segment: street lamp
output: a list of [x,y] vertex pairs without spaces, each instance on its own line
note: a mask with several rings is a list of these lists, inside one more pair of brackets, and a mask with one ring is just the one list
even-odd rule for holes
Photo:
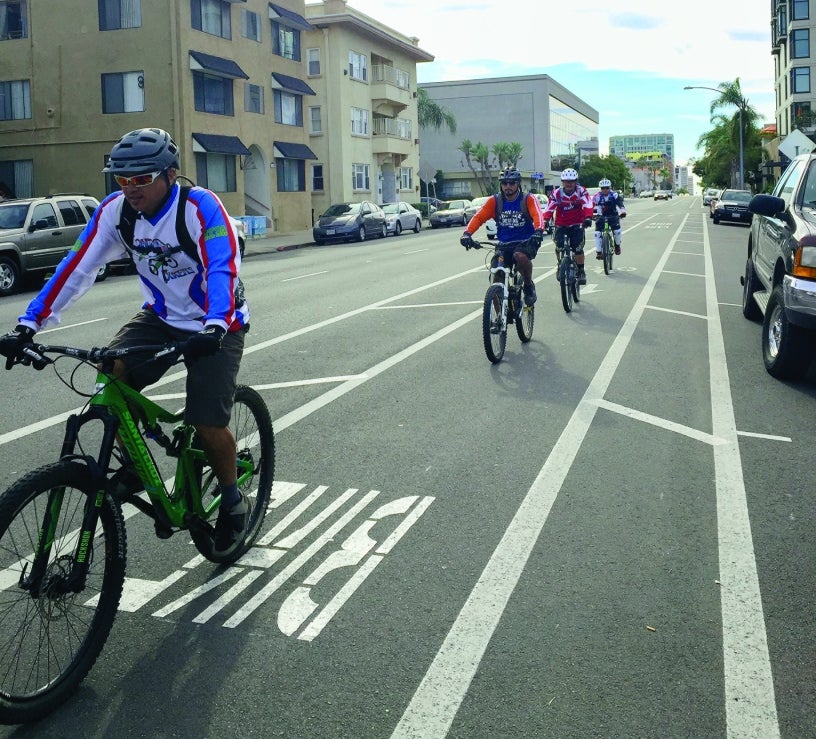
[[[744,189],[744,155],[743,132],[743,111],[746,101],[741,96],[740,103],[737,105],[739,114],[739,170],[738,177],[739,189]],[[684,86],[683,90],[698,89],[710,90],[719,94],[723,94],[723,90],[704,86]]]

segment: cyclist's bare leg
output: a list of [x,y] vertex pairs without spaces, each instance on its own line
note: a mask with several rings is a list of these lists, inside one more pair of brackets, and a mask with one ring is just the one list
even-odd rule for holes
[[532,261],[528,257],[527,255],[522,252],[514,252],[514,259],[518,270],[524,278],[524,284],[529,287],[532,281],[533,267]]
[[237,480],[236,455],[236,442],[229,428],[198,425],[195,428],[199,435],[208,460],[222,488],[235,484]]

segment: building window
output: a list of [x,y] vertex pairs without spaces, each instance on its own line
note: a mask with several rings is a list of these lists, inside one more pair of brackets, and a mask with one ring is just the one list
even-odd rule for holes
[[22,1],[17,2],[13,1],[0,1],[0,40],[18,39],[27,38],[28,36],[26,3]]
[[16,81],[0,82],[0,120],[8,120],[31,119],[30,80],[20,80]]
[[274,90],[275,122],[280,124],[298,126],[303,126],[302,115],[302,96],[296,95],[280,90]]
[[264,87],[246,82],[248,83],[245,83],[244,109],[248,112],[263,114],[265,112],[264,105]]
[[791,108],[791,128],[808,128],[814,124],[814,118],[810,102],[794,102]]
[[311,190],[314,191],[320,192],[324,190],[323,165],[319,164],[314,164],[312,167],[312,179]]
[[230,3],[220,0],[191,0],[191,24],[194,29],[226,39],[231,39]]
[[236,180],[235,157],[231,155],[208,153],[195,153],[196,183],[201,186],[217,192],[236,192]]
[[301,159],[292,159],[276,158],[277,192],[305,192],[305,161]]
[[369,135],[368,118],[368,110],[357,108],[351,108],[351,130],[352,134],[363,135]]
[[367,61],[366,56],[350,50],[349,55],[349,73],[352,78],[364,81],[367,81]]
[[401,167],[399,170],[399,186],[401,190],[413,190],[412,168],[406,167]]
[[261,22],[259,14],[242,7],[241,12],[242,36],[258,42],[262,42]]
[[194,102],[195,110],[214,114],[234,116],[233,92],[233,83],[232,79],[214,76],[195,71],[193,73],[194,93]]
[[141,14],[141,0],[98,0],[99,30],[104,31],[141,27],[142,23]]
[[321,74],[320,61],[320,48],[311,48],[307,50],[307,72],[308,76],[317,76]]
[[322,118],[321,116],[322,112],[320,106],[309,107],[309,132],[312,134],[322,134]]
[[791,21],[805,20],[809,20],[809,0],[792,0],[791,5]]
[[807,58],[810,56],[809,47],[809,29],[797,29],[790,32],[791,49],[790,54],[791,58]]
[[101,74],[102,94],[102,113],[107,114],[145,111],[144,98],[144,71],[139,71],[130,72]]
[[295,29],[290,28],[282,24],[277,20],[271,21],[273,52],[276,55],[296,61],[301,61],[300,38],[300,31]]
[[8,161],[0,161],[0,197],[12,198],[33,197],[33,160],[10,160]]
[[796,67],[791,70],[791,94],[802,93],[810,93],[810,67]]
[[352,184],[353,190],[370,190],[370,165],[366,164],[352,164]]

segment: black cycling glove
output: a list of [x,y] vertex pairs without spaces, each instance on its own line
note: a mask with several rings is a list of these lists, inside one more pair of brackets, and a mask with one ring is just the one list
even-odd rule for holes
[[467,249],[473,248],[474,244],[471,234],[465,231],[460,239],[460,244]]
[[193,359],[215,355],[220,350],[226,331],[221,327],[217,325],[210,325],[187,340],[184,350],[185,359]]
[[592,218],[585,218],[583,222],[583,226],[584,228],[588,228],[592,226],[593,222]]
[[541,229],[536,229],[530,239],[531,245],[537,250],[539,249],[543,240],[544,233]]
[[10,370],[15,362],[20,356],[22,349],[27,345],[33,344],[33,338],[36,332],[27,326],[17,325],[15,329],[0,337],[0,354],[6,357],[5,369]]

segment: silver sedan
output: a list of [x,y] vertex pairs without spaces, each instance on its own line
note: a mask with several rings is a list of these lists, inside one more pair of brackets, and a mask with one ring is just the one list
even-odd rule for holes
[[413,230],[416,234],[421,230],[422,214],[418,209],[406,202],[385,203],[382,208],[386,216],[386,222],[388,234],[392,234],[398,236],[405,230]]

